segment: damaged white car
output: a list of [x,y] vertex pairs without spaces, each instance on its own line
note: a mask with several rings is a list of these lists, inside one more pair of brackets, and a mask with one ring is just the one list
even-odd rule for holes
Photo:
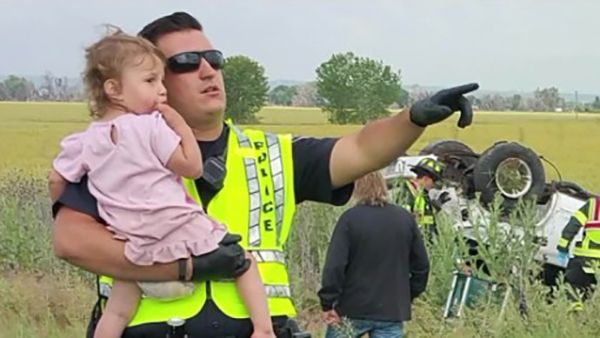
[[[455,227],[461,230],[465,238],[475,240],[482,237],[473,235],[475,223],[485,225],[490,212],[483,206],[492,203],[497,194],[501,194],[504,200],[502,206],[504,210],[510,210],[519,199],[534,199],[536,206],[536,235],[541,244],[536,258],[544,267],[544,282],[549,285],[554,283],[557,273],[565,268],[559,261],[556,247],[561,236],[562,230],[574,212],[582,206],[594,194],[587,191],[575,183],[562,180],[547,182],[542,158],[531,149],[515,142],[502,141],[494,144],[482,153],[477,153],[465,144],[455,140],[442,140],[428,145],[416,156],[404,156],[383,170],[384,177],[390,181],[400,177],[407,178],[415,177],[410,168],[424,157],[433,157],[445,164],[443,187],[428,192],[434,201],[440,193],[445,193],[451,198],[442,207],[441,211],[449,215]],[[476,195],[479,195],[481,203],[477,202]],[[502,226],[511,227],[505,221]]]

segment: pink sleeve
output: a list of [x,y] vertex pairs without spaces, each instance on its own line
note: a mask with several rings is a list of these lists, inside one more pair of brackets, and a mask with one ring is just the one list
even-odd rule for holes
[[156,112],[151,114],[154,116],[153,122],[154,122],[152,130],[151,146],[154,153],[163,165],[166,166],[168,161],[173,153],[179,145],[181,141],[181,137],[175,133],[175,131],[169,127],[160,113]]
[[77,183],[86,172],[82,157],[82,142],[81,137],[83,133],[75,133],[64,138],[61,142],[61,151],[55,159],[54,158],[53,165],[54,169],[69,182]]

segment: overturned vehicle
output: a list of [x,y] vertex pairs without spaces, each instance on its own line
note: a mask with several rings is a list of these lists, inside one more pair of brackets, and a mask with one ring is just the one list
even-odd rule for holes
[[[409,169],[425,157],[433,157],[445,164],[443,186],[428,192],[434,201],[442,192],[451,198],[442,205],[440,211],[446,214],[455,228],[460,230],[466,239],[476,246],[486,243],[475,243],[483,237],[474,233],[477,224],[485,225],[491,211],[486,207],[493,203],[498,194],[503,197],[502,210],[509,211],[521,200],[533,201],[536,207],[535,228],[536,240],[541,244],[535,258],[543,267],[544,282],[549,285],[554,284],[557,274],[565,268],[558,258],[557,246],[562,230],[572,216],[587,200],[595,195],[575,183],[562,180],[547,182],[542,157],[529,148],[515,142],[503,141],[494,144],[482,153],[477,153],[465,144],[455,140],[441,140],[428,145],[416,156],[403,156],[382,171],[389,183],[401,178],[412,178],[415,174]],[[511,227],[507,219],[502,226]],[[574,242],[581,239],[580,233]],[[556,168],[549,162],[550,167]]]

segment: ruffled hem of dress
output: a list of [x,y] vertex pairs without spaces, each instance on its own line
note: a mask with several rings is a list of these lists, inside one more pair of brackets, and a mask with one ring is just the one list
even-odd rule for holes
[[222,238],[216,237],[212,237],[209,239],[190,241],[185,241],[167,244],[150,248],[139,247],[128,241],[125,246],[125,256],[133,263],[137,265],[151,265],[155,263],[170,263],[182,258],[186,258],[192,256],[199,256],[213,251],[218,248],[218,244]]

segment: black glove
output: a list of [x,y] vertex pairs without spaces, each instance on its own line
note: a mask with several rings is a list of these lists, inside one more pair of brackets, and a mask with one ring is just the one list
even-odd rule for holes
[[425,127],[432,124],[437,123],[447,118],[455,111],[460,111],[461,115],[457,125],[462,128],[471,124],[473,117],[473,112],[471,104],[464,95],[479,88],[477,82],[450,88],[439,91],[432,96],[415,102],[410,109],[410,120],[415,124],[421,127]]
[[238,235],[227,234],[219,244],[219,248],[216,250],[204,255],[192,257],[193,267],[192,280],[198,282],[210,280],[227,279],[235,278],[245,272],[250,267],[250,260],[246,258],[244,249],[238,244],[242,237]]
[[441,193],[440,193],[438,197],[434,200],[431,201],[431,204],[434,208],[437,211],[441,210],[442,206],[447,202],[451,200],[451,198],[449,192],[445,191]]
[[451,200],[451,199],[450,195],[448,191],[445,191],[441,193],[440,194],[437,199],[438,203],[439,201],[440,205],[442,205],[447,202]]

